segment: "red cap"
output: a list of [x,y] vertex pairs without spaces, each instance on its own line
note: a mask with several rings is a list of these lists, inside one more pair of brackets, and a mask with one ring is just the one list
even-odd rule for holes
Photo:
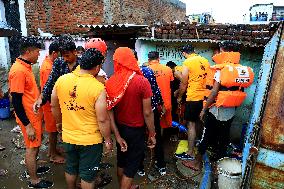
[[104,55],[105,55],[107,50],[107,46],[105,42],[105,41],[100,38],[91,38],[93,39],[89,39],[85,44],[85,49],[87,49],[94,48],[98,50]]

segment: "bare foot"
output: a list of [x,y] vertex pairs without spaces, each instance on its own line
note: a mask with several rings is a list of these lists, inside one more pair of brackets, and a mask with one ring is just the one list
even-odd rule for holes
[[56,156],[50,157],[50,162],[60,164],[64,164],[65,162],[65,158],[59,155],[54,155]]

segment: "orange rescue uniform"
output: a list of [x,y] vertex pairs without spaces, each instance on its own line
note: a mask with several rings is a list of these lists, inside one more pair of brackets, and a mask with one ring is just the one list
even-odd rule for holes
[[161,119],[160,124],[162,128],[166,128],[171,127],[172,120],[171,109],[172,108],[171,101],[171,93],[170,82],[174,80],[172,69],[167,66],[163,65],[158,62],[154,63],[151,63],[149,66],[153,71],[156,77],[156,80],[159,87],[161,91],[162,98],[164,102],[164,105],[166,109],[166,113],[165,114]]
[[31,124],[35,128],[36,136],[34,141],[29,140],[26,132],[26,128],[19,119],[16,114],[16,121],[21,128],[23,134],[26,147],[29,148],[39,147],[41,145],[42,125],[42,116],[41,111],[37,115],[33,111],[33,105],[39,96],[39,92],[32,70],[32,66],[17,58],[15,62],[12,66],[9,73],[9,84],[10,92],[21,93],[23,94],[22,99],[23,106],[26,114]]
[[[43,109],[45,125],[45,130],[48,132],[55,132],[57,131],[55,118],[53,116],[51,111],[51,107],[50,102],[48,102],[42,107]],[[40,82],[41,90],[43,90],[44,86],[47,81],[51,71],[53,63],[47,55],[43,62],[40,69]]]

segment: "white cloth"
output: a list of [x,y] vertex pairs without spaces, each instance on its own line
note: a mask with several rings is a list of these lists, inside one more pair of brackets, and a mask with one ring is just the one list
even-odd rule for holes
[[[235,107],[231,108],[219,107],[219,108],[215,106],[212,106],[209,110],[209,112],[213,114],[217,120],[222,121],[227,121],[232,118],[233,118],[234,114],[235,116],[236,109]],[[214,80],[219,83],[220,83],[220,75],[221,73],[219,69],[218,72],[217,70],[214,76]]]
[[103,69],[99,69],[101,70],[99,71],[98,76],[102,76],[105,77],[106,81],[108,78],[108,77],[106,73]]

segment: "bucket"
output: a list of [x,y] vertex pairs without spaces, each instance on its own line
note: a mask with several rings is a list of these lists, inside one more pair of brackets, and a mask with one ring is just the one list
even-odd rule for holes
[[0,99],[0,119],[6,119],[10,117],[10,102],[8,98],[4,98],[6,99]]
[[217,162],[218,178],[218,183],[219,189],[239,189],[241,185],[241,171],[242,171],[241,167],[241,163],[239,160],[232,158],[230,158],[226,157],[221,159]]

